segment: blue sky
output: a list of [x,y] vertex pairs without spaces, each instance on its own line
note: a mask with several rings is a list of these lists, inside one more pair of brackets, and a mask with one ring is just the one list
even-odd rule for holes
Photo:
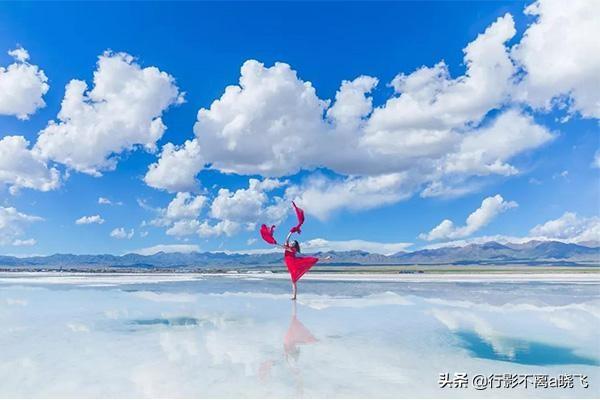
[[[578,13],[556,9],[543,0],[525,14],[529,2],[483,2],[288,3],[139,3],[0,3],[0,66],[6,68],[0,86],[0,139],[21,136],[30,143],[21,154],[0,145],[0,226],[0,254],[121,253],[154,246],[183,245],[177,249],[224,250],[267,248],[256,240],[258,223],[280,223],[280,236],[294,221],[289,202],[295,198],[309,215],[301,239],[309,242],[309,249],[357,247],[356,240],[397,245],[392,249],[412,248],[497,235],[522,238],[541,237],[583,242],[599,240],[598,131],[599,106],[597,73],[600,69],[593,20],[599,9],[593,2],[572,3]],[[83,100],[73,94],[68,118],[59,116],[67,85],[76,78],[97,92]],[[227,86],[239,84],[241,73],[249,81],[240,94],[221,99]],[[171,142],[179,158],[169,164],[163,146]],[[33,87],[26,90],[9,81],[31,77]],[[78,219],[98,215],[104,223],[75,224]],[[343,81],[352,81],[344,98],[335,99]],[[107,83],[104,89],[94,89],[94,71]],[[161,118],[164,132],[149,134],[156,119]],[[81,110],[93,103],[89,116],[81,117]],[[181,180],[174,184],[171,174],[181,170]],[[24,75],[10,75],[13,63]],[[27,50],[28,58],[12,52],[20,48]],[[158,171],[152,177],[148,171],[154,162]],[[474,59],[470,72],[465,53]],[[478,39],[470,53],[462,50]],[[178,196],[182,203],[166,208]],[[101,196],[114,204],[98,204]],[[555,22],[564,13],[568,23]],[[565,57],[577,67],[565,67]],[[41,98],[46,105],[30,106]],[[196,147],[182,145],[194,139]]]

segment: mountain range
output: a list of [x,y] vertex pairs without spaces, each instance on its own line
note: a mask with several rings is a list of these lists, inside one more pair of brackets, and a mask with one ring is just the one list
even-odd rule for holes
[[[592,247],[555,241],[532,241],[522,244],[501,244],[497,242],[490,242],[482,244],[471,244],[460,247],[445,247],[386,255],[371,253],[359,250],[349,251],[318,253],[321,257],[329,254],[332,258],[319,264],[332,266],[349,265],[466,265],[472,264],[489,265],[524,264],[529,265],[543,265],[600,266],[600,247]],[[170,253],[159,252],[152,255],[143,255],[132,253],[119,256],[110,254],[94,255],[57,254],[46,256],[23,257],[0,256],[0,269],[9,270],[54,270],[59,269],[74,270],[123,269],[158,269],[163,268],[187,270],[246,268],[257,267],[278,267],[282,265],[282,253],[250,254],[214,252]]]

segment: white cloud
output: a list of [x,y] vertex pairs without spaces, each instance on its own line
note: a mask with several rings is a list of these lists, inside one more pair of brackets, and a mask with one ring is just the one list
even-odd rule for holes
[[134,250],[130,253],[134,253],[142,255],[151,255],[155,254],[159,252],[170,253],[184,253],[199,252],[200,250],[199,246],[194,244],[159,244],[153,246]]
[[362,76],[352,81],[343,81],[341,86],[336,95],[334,105],[327,110],[327,116],[337,125],[352,129],[357,128],[361,121],[370,114],[373,108],[371,98],[364,96],[373,90],[378,83],[378,79],[367,76]]
[[392,204],[411,195],[415,187],[407,180],[406,174],[399,173],[368,177],[351,177],[339,180],[327,178],[323,176],[313,176],[301,185],[289,187],[286,191],[286,198],[294,200],[305,209],[306,213],[310,214],[322,220],[326,220],[334,211],[342,209],[354,211],[370,209],[386,204]]
[[501,213],[510,209],[518,206],[516,202],[512,201],[506,201],[498,194],[492,197],[488,197],[483,200],[480,207],[468,216],[466,221],[466,225],[457,228],[452,221],[447,219],[442,222],[428,233],[419,235],[419,238],[429,241],[447,239],[455,239],[469,236],[482,228],[488,224],[497,216]]
[[478,175],[498,174],[503,175],[512,175],[518,172],[517,168],[505,162],[519,153],[536,148],[549,141],[554,137],[546,128],[535,124],[532,117],[511,108],[499,116],[488,126],[474,131],[466,135],[461,143],[457,152],[449,155],[445,161],[444,170],[448,174],[464,173]]
[[302,251],[307,252],[345,251],[358,250],[374,253],[388,255],[400,252],[405,250],[413,244],[411,243],[400,242],[398,243],[385,243],[360,240],[355,240],[335,241],[319,238],[317,238],[302,242]]
[[600,217],[579,217],[575,212],[566,212],[559,218],[554,220],[550,220],[531,229],[530,234],[534,236],[539,236],[554,239],[565,239],[576,242],[600,242]]
[[209,198],[202,195],[193,195],[187,192],[178,192],[165,209],[160,208],[152,211],[156,212],[160,215],[148,223],[149,225],[161,227],[169,227],[166,232],[168,235],[180,236],[191,235],[195,233],[200,224],[197,219]]
[[175,236],[187,236],[197,234],[201,224],[197,219],[182,219],[184,220],[179,220],[172,223],[172,225],[164,232],[168,235]]
[[516,236],[496,235],[476,237],[467,239],[457,240],[432,244],[422,247],[429,249],[445,247],[462,247],[471,244],[482,244],[490,242],[497,242],[503,244],[524,244],[531,241],[557,241],[565,243],[600,246],[600,217],[581,217],[572,212],[566,212],[560,218],[537,225],[531,229],[528,236]]
[[258,222],[263,218],[268,218],[263,222],[270,223],[275,223],[284,218],[288,210],[287,204],[282,207],[276,203],[273,208],[266,210],[265,205],[270,201],[267,193],[286,184],[286,182],[273,179],[266,179],[262,181],[255,179],[249,179],[247,189],[240,189],[233,192],[225,188],[219,190],[217,196],[213,201],[211,205],[210,212],[211,217],[221,220],[228,220],[240,222]]
[[31,238],[29,239],[24,239],[26,240],[19,239],[15,239],[12,243],[13,246],[34,246],[37,242],[35,239]]
[[212,225],[207,221],[202,222],[198,227],[197,233],[200,237],[221,236],[221,235],[232,236],[238,232],[241,228],[239,223],[233,221],[227,220],[222,220],[217,223]]
[[153,212],[157,212],[159,213],[163,211],[161,208],[154,207],[148,204],[147,200],[141,198],[137,198],[136,201],[139,206],[143,209],[147,211]]
[[408,75],[400,74],[391,83],[400,96],[389,99],[384,106],[375,109],[366,129],[366,136],[362,139],[363,143],[385,154],[398,153],[406,157],[435,156],[447,152],[448,146],[457,139],[451,130],[455,128],[464,128],[467,124],[478,123],[491,110],[499,107],[508,100],[512,84],[511,79],[515,70],[504,43],[516,34],[511,14],[507,14],[498,19],[464,49],[464,61],[467,67],[465,75],[454,79],[450,78],[448,68],[443,61],[432,67],[423,67]]
[[98,204],[105,205],[123,205],[123,203],[119,201],[117,202],[111,201],[110,199],[103,197],[99,197],[98,200]]
[[[204,166],[227,173],[254,174],[270,177],[291,175],[302,169],[327,168],[346,177],[335,180],[314,177],[288,191],[288,197],[301,199],[309,204],[312,214],[324,219],[337,209],[367,209],[399,201],[422,189],[422,196],[457,196],[473,190],[479,185],[467,180],[492,174],[513,175],[519,170],[508,162],[521,153],[534,149],[551,140],[552,135],[522,111],[510,107],[516,69],[506,44],[515,34],[513,18],[506,13],[464,48],[465,75],[452,78],[444,61],[432,67],[422,67],[409,74],[400,74],[391,82],[396,92],[383,105],[374,108],[370,93],[379,82],[375,77],[361,76],[351,81],[343,81],[334,102],[320,99],[311,83],[301,79],[289,65],[280,62],[268,67],[252,59],[243,64],[238,85],[228,86],[222,96],[207,109],[201,108],[194,128],[195,138],[178,148],[171,144],[166,145],[161,158],[151,165],[145,180],[149,185],[169,190],[196,185],[195,177]],[[184,177],[174,187],[170,187],[169,172],[175,170]],[[490,111],[507,108],[490,122]]]
[[451,80],[443,62],[432,69],[423,68],[409,75],[400,75],[392,82],[399,95],[391,98],[383,106],[373,110],[372,99],[365,96],[377,85],[377,79],[366,76],[343,82],[333,105],[318,98],[311,83],[301,80],[288,64],[278,63],[269,68],[251,59],[242,66],[239,86],[228,87],[222,97],[214,102],[209,109],[200,109],[194,131],[202,146],[199,150],[205,160],[220,171],[275,176],[292,174],[303,168],[327,167],[344,174],[371,175],[400,172],[410,168],[422,158],[429,162],[446,154],[461,137],[452,129],[464,129],[469,124],[478,123],[491,109],[498,108],[507,100],[514,68],[504,43],[515,34],[513,18],[507,15],[499,19],[465,48],[466,75]]
[[268,193],[287,184],[287,182],[274,179],[249,179],[248,188],[244,188],[233,191],[223,188],[218,191],[217,195],[212,201],[208,215],[208,219],[199,220],[200,212],[208,198],[198,195],[195,199],[188,193],[178,193],[166,210],[161,211],[162,216],[150,222],[151,225],[169,227],[165,232],[169,235],[178,236],[199,235],[203,237],[226,235],[231,236],[240,231],[244,225],[248,229],[253,229],[257,223],[267,223],[278,224],[289,212],[290,206],[279,197],[269,198]]
[[179,192],[168,205],[166,210],[165,217],[171,220],[176,220],[184,218],[194,218],[198,217],[207,200],[207,197],[200,195],[195,196],[186,192]]
[[161,138],[166,128],[161,118],[162,113],[170,106],[183,101],[183,94],[179,92],[173,77],[155,67],[142,68],[135,62],[133,57],[125,53],[117,53],[105,52],[98,60],[97,69],[94,74],[94,86],[90,91],[85,81],[73,80],[67,84],[65,94],[58,117],[58,122],[52,121],[40,133],[36,148],[44,157],[64,164],[76,170],[94,175],[100,175],[103,170],[112,170],[116,167],[118,154],[142,146],[151,151],[155,150],[157,141]]
[[513,56],[523,67],[526,73],[520,86],[518,95],[521,99],[538,108],[550,109],[555,105],[567,107],[570,113],[577,112],[587,118],[600,118],[600,81],[598,77],[600,69],[600,28],[598,24],[600,17],[600,3],[596,1],[582,0],[572,0],[567,2],[552,0],[539,0],[525,8],[525,13],[537,19],[529,26],[520,42],[513,50]]
[[200,147],[197,139],[186,141],[183,146],[176,146],[171,143],[164,144],[159,160],[155,163],[151,164],[143,180],[150,186],[159,189],[163,189],[170,192],[187,191],[195,191],[199,185],[196,176],[203,167],[204,163],[203,158],[200,154]]
[[24,48],[20,47],[8,52],[8,54],[14,58],[15,62],[7,67],[0,67],[0,115],[13,115],[22,120],[28,119],[36,110],[45,106],[43,97],[49,89],[48,80],[43,71],[38,66],[28,64],[29,54]]
[[[304,80],[287,64],[281,62],[269,67],[257,61],[247,60],[242,66],[238,85],[229,86],[210,107],[200,109],[194,129],[195,138],[178,147],[170,143],[165,145],[162,156],[147,172],[146,181],[150,186],[174,191],[197,186],[196,176],[205,167],[228,173],[273,177],[288,176],[304,169],[326,168],[343,177],[334,179],[316,175],[286,189],[285,200],[295,199],[307,206],[307,211],[323,220],[339,209],[363,210],[397,202],[421,191],[422,197],[457,196],[478,190],[489,175],[511,176],[520,173],[514,159],[551,141],[554,135],[523,110],[523,82],[520,67],[513,59],[526,50],[527,44],[513,51],[506,45],[516,34],[512,15],[506,14],[497,19],[464,48],[465,74],[452,77],[445,62],[419,68],[409,74],[399,73],[391,83],[395,93],[380,106],[374,107],[371,93],[378,84],[377,78],[362,75],[351,81],[343,81],[333,101],[320,99],[312,84]],[[211,208],[211,214],[219,216],[217,208],[221,202],[226,206],[239,199],[226,189]],[[181,222],[172,232],[188,232],[199,223]],[[452,231],[455,227],[444,221],[440,230]],[[259,202],[240,192],[240,200]],[[170,171],[177,171],[176,178],[170,181]],[[221,207],[227,213],[237,208]],[[245,207],[251,211],[258,207]]]
[[18,239],[24,232],[25,227],[32,223],[42,221],[41,217],[30,215],[20,212],[15,207],[6,207],[0,206],[0,245],[6,245],[10,244],[19,245],[19,243],[24,243],[24,241],[19,242]]
[[194,131],[202,143],[201,152],[207,162],[213,163],[213,168],[226,172],[234,172],[243,174],[284,175],[295,172],[304,167],[310,167],[311,161],[308,157],[315,153],[323,143],[324,122],[322,117],[327,103],[319,99],[311,83],[300,80],[288,64],[278,63],[269,68],[254,60],[248,60],[242,65],[239,86],[228,86],[221,98],[212,103],[210,109],[200,109]]
[[60,173],[56,168],[50,167],[47,164],[36,152],[29,149],[29,142],[22,136],[6,136],[0,139],[0,185],[4,184],[9,186],[9,190],[14,194],[21,188],[26,188],[44,191],[54,190],[60,186]]
[[122,227],[121,227],[113,229],[110,233],[110,236],[117,239],[130,239],[132,238],[134,234],[134,230],[133,228],[128,232]]
[[22,47],[18,47],[14,49],[9,51],[8,52],[9,56],[13,57],[16,61],[23,63],[27,62],[29,60],[30,56],[28,51]]
[[459,197],[468,193],[474,192],[478,187],[475,185],[471,185],[460,182],[458,186],[453,185],[442,182],[438,180],[434,180],[425,187],[419,195],[424,198],[433,197],[452,198]]
[[75,221],[76,225],[93,224],[103,224],[105,221],[100,215],[96,214],[97,215],[87,216],[83,216]]

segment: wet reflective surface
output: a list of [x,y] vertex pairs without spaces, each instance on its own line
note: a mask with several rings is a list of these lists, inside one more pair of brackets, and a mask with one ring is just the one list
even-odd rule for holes
[[[600,393],[600,286],[586,283],[414,282],[301,281],[298,302],[289,301],[289,282],[261,277],[197,277],[170,279],[122,277],[95,279],[40,278],[34,275],[26,279],[12,280],[0,275],[0,397],[167,397],[483,397],[598,397]],[[589,387],[584,389],[577,380],[573,389],[496,389],[483,392],[472,389],[440,389],[438,382],[440,372],[476,374],[582,374],[588,377]]]

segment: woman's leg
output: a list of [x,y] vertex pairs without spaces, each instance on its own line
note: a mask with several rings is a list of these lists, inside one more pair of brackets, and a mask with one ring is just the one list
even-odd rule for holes
[[296,300],[297,290],[297,286],[296,282],[292,282],[292,300]]

